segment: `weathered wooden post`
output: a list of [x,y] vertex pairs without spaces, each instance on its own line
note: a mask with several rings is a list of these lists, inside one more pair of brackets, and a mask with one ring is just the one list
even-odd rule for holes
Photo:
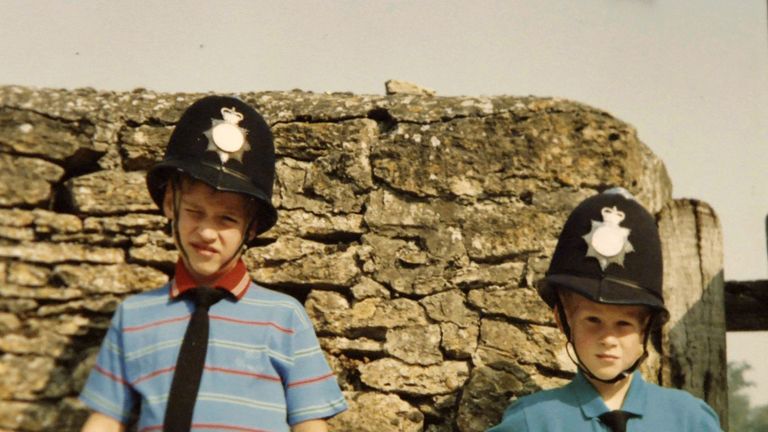
[[665,301],[672,317],[662,333],[661,385],[684,389],[708,402],[718,412],[723,427],[727,427],[727,369],[725,345],[725,319],[722,236],[719,221],[713,210],[705,203],[694,200],[674,200],[665,205],[659,215],[659,226],[665,263],[664,282]]

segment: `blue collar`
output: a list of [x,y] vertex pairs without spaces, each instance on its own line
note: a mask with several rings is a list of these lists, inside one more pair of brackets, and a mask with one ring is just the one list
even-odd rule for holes
[[[584,416],[588,418],[593,418],[610,411],[600,395],[583,374],[579,372],[570,384],[580,405],[581,410]],[[629,389],[621,409],[638,416],[644,416],[647,400],[647,385],[639,371],[635,371],[632,375],[632,381]]]

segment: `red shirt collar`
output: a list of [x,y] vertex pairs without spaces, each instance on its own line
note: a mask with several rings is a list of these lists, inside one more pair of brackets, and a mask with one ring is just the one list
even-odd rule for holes
[[[237,263],[233,269],[216,280],[211,286],[213,287],[226,289],[239,300],[244,296],[250,284],[251,280],[246,267],[242,259],[238,259]],[[179,259],[176,264],[175,271],[175,276],[171,283],[170,296],[173,300],[186,291],[199,286],[191,276],[182,259]]]

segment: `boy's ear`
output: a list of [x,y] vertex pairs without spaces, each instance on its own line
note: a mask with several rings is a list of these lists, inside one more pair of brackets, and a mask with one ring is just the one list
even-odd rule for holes
[[163,214],[170,220],[173,220],[174,213],[173,210],[173,187],[170,182],[166,186],[165,192],[162,205]]

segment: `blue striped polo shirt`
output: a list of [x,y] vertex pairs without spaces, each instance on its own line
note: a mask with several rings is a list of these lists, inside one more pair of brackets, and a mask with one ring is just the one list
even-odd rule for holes
[[[253,431],[288,431],[291,425],[307,420],[331,417],[345,410],[347,406],[339,387],[319,345],[311,323],[302,305],[292,297],[251,283],[240,299],[227,298],[210,307],[210,336],[204,371],[193,417],[192,430]],[[161,430],[169,391],[179,350],[194,305],[187,299],[173,300],[169,295],[173,285],[173,280],[161,288],[128,297],[118,308],[103,342],[95,365],[80,396],[81,400],[92,409],[126,423],[134,406],[138,404],[140,410],[138,428],[140,432]]]

